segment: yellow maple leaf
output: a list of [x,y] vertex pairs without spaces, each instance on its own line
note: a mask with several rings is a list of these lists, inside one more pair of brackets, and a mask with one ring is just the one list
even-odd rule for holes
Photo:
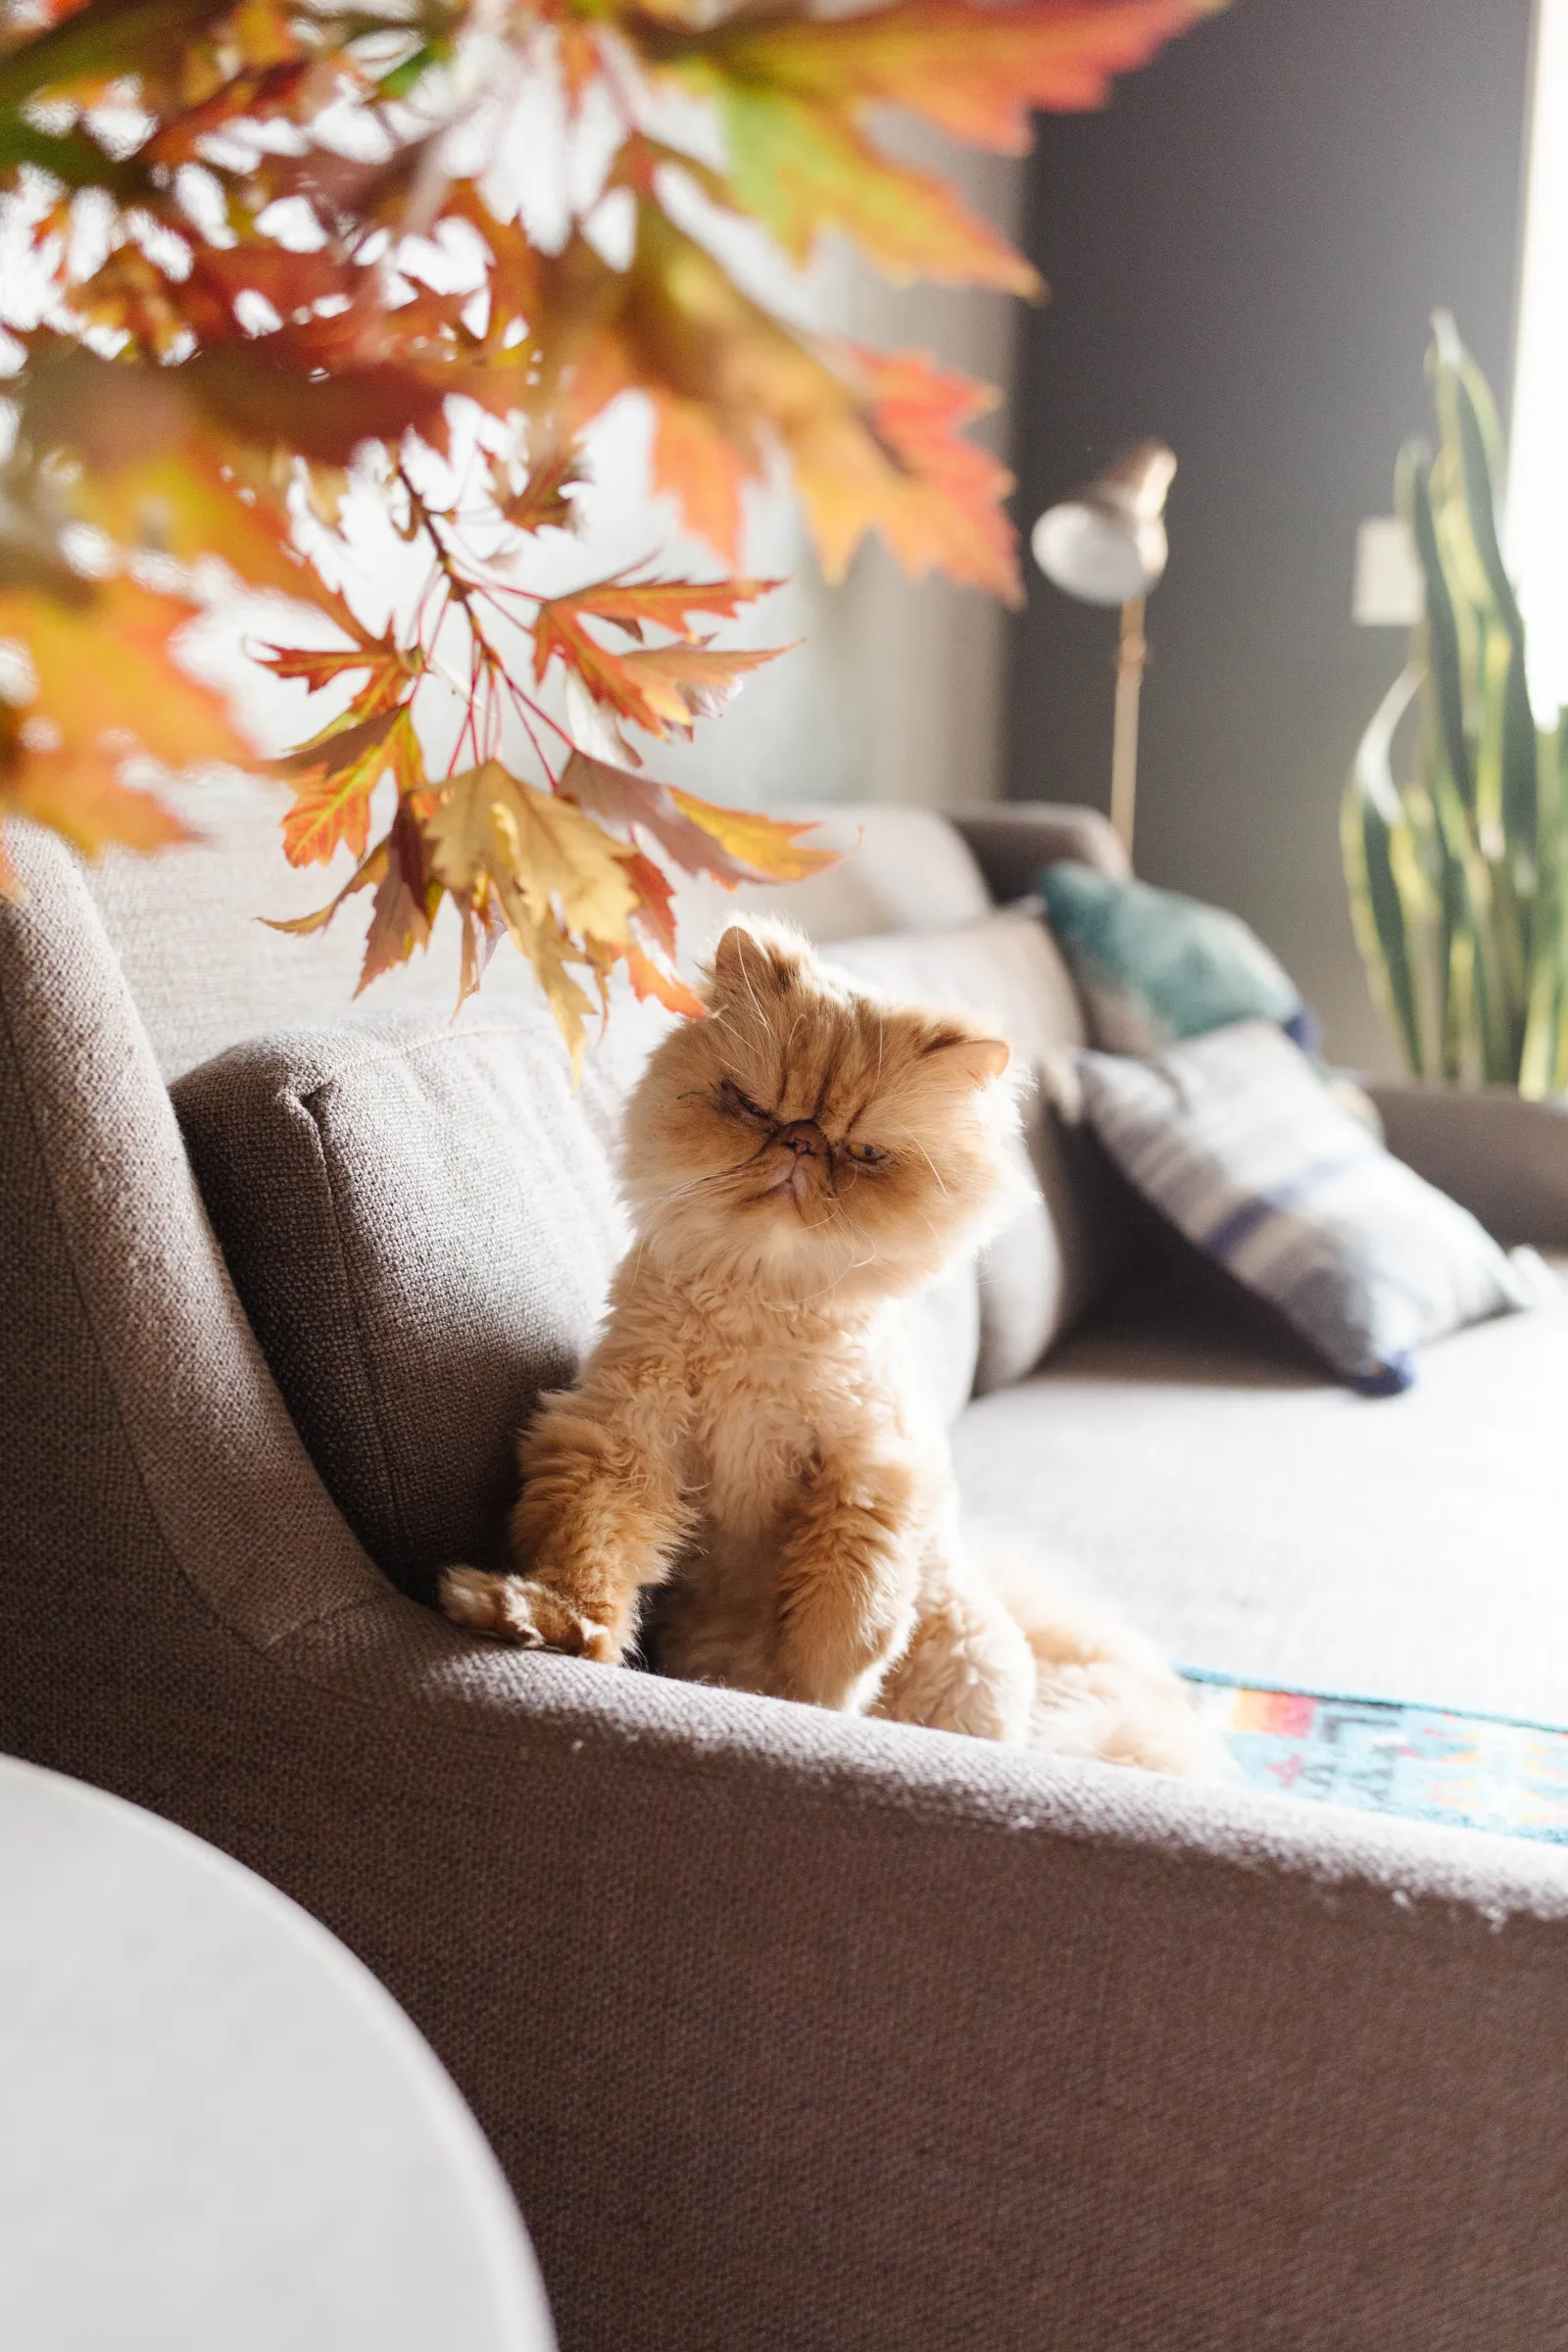
[[839,863],[840,852],[805,846],[798,837],[814,829],[809,821],[780,819],[758,812],[719,807],[670,786],[669,796],[677,810],[717,841],[731,857],[752,873],[769,881],[787,882],[800,880]]
[[456,775],[442,789],[423,824],[437,876],[451,890],[467,890],[481,877],[518,897],[535,924],[546,923],[556,910],[566,931],[613,942],[624,940],[637,896],[625,870],[628,852],[575,806],[516,779],[496,760]]

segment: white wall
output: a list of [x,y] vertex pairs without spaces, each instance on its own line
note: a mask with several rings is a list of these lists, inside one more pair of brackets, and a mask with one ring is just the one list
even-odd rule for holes
[[[1005,612],[992,600],[940,579],[906,580],[877,543],[862,547],[842,586],[828,587],[819,574],[787,492],[750,493],[744,570],[791,576],[791,587],[761,607],[727,642],[802,642],[799,650],[753,677],[722,719],[700,729],[695,744],[659,751],[662,772],[713,797],[753,806],[799,798],[901,800],[929,805],[996,797],[1003,787]],[[798,307],[812,322],[880,346],[920,351],[1011,393],[1017,304],[993,293],[889,286],[838,244],[818,264]],[[601,441],[589,510],[590,547],[638,554],[663,536],[670,559],[711,566],[700,545],[675,539],[642,491],[644,426],[627,417]],[[970,202],[1007,231],[1015,229],[1021,201],[1021,168],[1010,161],[953,149],[933,136],[901,139],[900,152],[957,180]],[[980,431],[1004,456],[1010,421],[1004,406]]]

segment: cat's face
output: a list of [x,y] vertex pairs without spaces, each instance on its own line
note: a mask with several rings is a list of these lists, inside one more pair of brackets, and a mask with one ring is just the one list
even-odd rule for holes
[[708,996],[710,1018],[682,1024],[658,1050],[626,1108],[623,1185],[642,1240],[670,1271],[697,1284],[757,1282],[769,1299],[865,1298],[920,1288],[984,1221],[1004,1183],[1003,1140],[1013,1114],[1001,1079],[1008,1049],[963,1016],[893,1004],[820,968],[803,941],[776,925],[726,931],[716,951]]

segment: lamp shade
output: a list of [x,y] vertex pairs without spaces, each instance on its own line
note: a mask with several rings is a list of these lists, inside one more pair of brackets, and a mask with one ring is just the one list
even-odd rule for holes
[[1158,583],[1167,563],[1168,545],[1162,516],[1165,499],[1177,466],[1175,457],[1165,446],[1151,441],[1122,453],[1092,482],[1070,499],[1041,514],[1031,536],[1031,550],[1042,572],[1062,591],[1091,605],[1117,606],[1145,596]]

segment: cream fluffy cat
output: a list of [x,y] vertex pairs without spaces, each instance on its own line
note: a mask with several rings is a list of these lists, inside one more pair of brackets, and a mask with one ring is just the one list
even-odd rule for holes
[[1007,1049],[963,1016],[896,1004],[825,971],[793,933],[763,924],[726,931],[714,957],[707,1020],[684,1023],[658,1048],[626,1108],[623,1179],[637,1240],[615,1275],[606,1330],[573,1390],[549,1396],[521,1444],[523,1487],[513,1524],[515,1575],[448,1570],[442,1605],[456,1621],[514,1642],[617,1662],[637,1637],[643,1593],[657,1587],[652,1644],[664,1673],[994,1739],[1185,1772],[1207,1770],[1211,1751],[1176,1678],[1141,1637],[1003,1533],[987,1541],[984,1568],[965,1551],[947,1442],[901,1307],[984,1229],[1004,1193]]

